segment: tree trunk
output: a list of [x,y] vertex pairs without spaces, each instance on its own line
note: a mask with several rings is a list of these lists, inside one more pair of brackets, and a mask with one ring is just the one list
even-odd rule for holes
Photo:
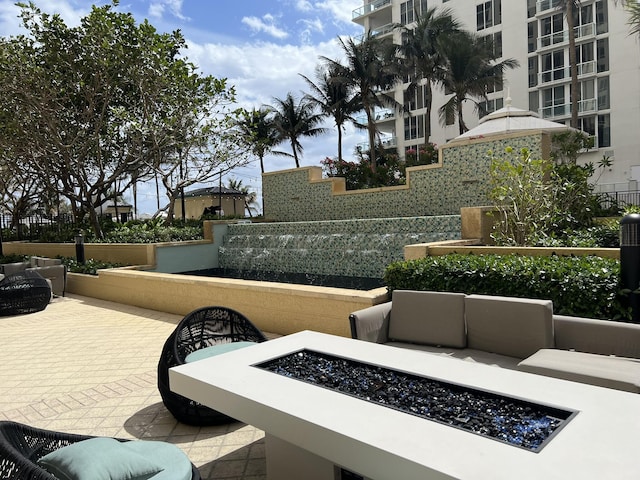
[[375,139],[376,129],[375,124],[371,110],[369,106],[364,108],[367,116],[368,129],[369,141],[369,157],[370,165],[372,172],[375,172],[377,168]]
[[338,130],[338,161],[342,161],[342,127],[343,126],[339,125],[337,126]]

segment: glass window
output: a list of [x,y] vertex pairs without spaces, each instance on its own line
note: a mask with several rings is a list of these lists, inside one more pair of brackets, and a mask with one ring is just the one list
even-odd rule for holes
[[531,91],[533,92],[529,92],[529,110],[532,112],[538,112],[539,108],[539,96],[538,91]]
[[536,12],[536,6],[537,0],[527,0],[527,18],[531,18],[535,16]]
[[565,76],[565,71],[564,50],[559,50],[552,52],[541,55],[541,82],[546,83],[551,81],[563,79]]
[[609,71],[609,55],[608,40],[609,39],[605,38],[597,41],[597,72],[599,73]]
[[424,137],[424,115],[418,115],[416,116],[406,117],[404,120],[405,140],[409,140]]
[[528,53],[534,52],[537,48],[536,44],[537,40],[537,22],[528,22]]
[[554,44],[560,43],[564,41],[564,23],[563,14],[559,13],[540,20],[540,27],[541,37],[540,42],[542,47],[545,47]]
[[597,79],[598,83],[598,109],[610,109],[610,90],[609,77],[601,77]]
[[401,24],[406,25],[414,21],[414,0],[410,0],[405,2],[401,3],[400,7],[401,15]]
[[603,115],[598,115],[598,148],[606,147],[610,147],[611,145],[610,114],[605,114]]
[[528,85],[530,88],[535,87],[538,83],[538,57],[528,57],[528,78],[529,80]]
[[596,3],[596,24],[597,34],[603,34],[608,32],[608,10],[607,1],[599,0]]
[[501,23],[501,0],[493,0],[476,5],[476,10],[477,30],[480,31]]

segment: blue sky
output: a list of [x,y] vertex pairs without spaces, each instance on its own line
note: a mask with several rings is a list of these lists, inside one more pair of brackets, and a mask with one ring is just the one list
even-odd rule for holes
[[[119,10],[131,12],[138,21],[146,19],[160,31],[167,32],[180,29],[187,40],[188,49],[183,53],[199,67],[202,73],[227,78],[230,84],[235,86],[239,105],[247,108],[258,107],[272,102],[273,97],[284,98],[289,91],[298,97],[306,87],[299,73],[313,79],[319,55],[340,60],[342,53],[336,40],[338,35],[359,35],[363,30],[351,21],[351,11],[363,4],[361,0],[121,0]],[[48,13],[59,13],[68,25],[74,25],[89,12],[92,4],[102,5],[110,2],[71,0],[35,0],[36,6]],[[317,139],[303,140],[304,154],[300,165],[319,165],[325,157],[338,155],[335,128],[331,128],[327,134]],[[21,32],[14,0],[0,0],[0,32],[4,37]],[[234,176],[261,196],[260,166],[256,161],[251,166],[232,172],[227,178]],[[139,213],[154,213],[156,208],[155,187],[139,188]],[[293,160],[280,157],[265,158],[266,172],[295,167]],[[366,140],[361,135],[348,128],[344,140],[344,152],[352,151],[356,143]],[[285,152],[290,150],[286,144],[277,147]],[[163,197],[160,204],[167,203]]]

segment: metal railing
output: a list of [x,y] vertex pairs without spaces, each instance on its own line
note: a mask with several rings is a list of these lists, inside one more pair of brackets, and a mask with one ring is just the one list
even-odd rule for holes
[[629,206],[640,206],[640,191],[636,190],[631,190],[627,191],[605,192],[599,192],[600,205],[603,209],[622,208]]
[[[556,32],[539,37],[538,42],[538,48],[541,49],[567,42],[569,38],[567,29],[560,32]],[[587,24],[574,27],[575,35],[575,39],[596,35],[596,24],[594,23]]]
[[352,13],[352,19],[360,17],[378,9],[386,6],[391,4],[391,0],[379,0],[374,2],[366,4],[360,7],[353,10]]
[[[564,104],[554,105],[540,108],[539,113],[541,117],[546,119],[551,118],[557,118],[571,116],[571,103],[566,103]],[[582,113],[597,112],[597,99],[592,99],[579,100],[578,105],[578,112]]]

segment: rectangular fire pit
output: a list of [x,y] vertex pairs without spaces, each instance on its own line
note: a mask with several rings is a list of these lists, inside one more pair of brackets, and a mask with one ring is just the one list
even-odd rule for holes
[[536,452],[540,451],[544,445],[576,412],[531,402],[503,395],[416,375],[358,361],[305,349],[254,366],[290,378],[308,383],[419,417],[437,422]]
[[[636,480],[640,477],[637,455],[640,450],[640,395],[566,381],[414,351],[312,332],[301,332],[207,359],[176,367],[169,372],[172,390],[266,431],[267,479],[343,480],[348,479],[384,480],[464,479],[469,480],[526,480],[579,478],[583,480],[609,478]],[[434,421],[313,384],[276,374],[255,365],[273,365],[277,359],[311,351],[323,357],[344,359],[352,366],[362,364],[374,369],[393,370],[458,388],[505,397],[528,405],[551,407],[551,417],[558,412],[568,412],[561,428],[557,428],[538,453],[459,428],[454,428],[446,422]],[[350,380],[360,379],[362,375],[353,373]]]

